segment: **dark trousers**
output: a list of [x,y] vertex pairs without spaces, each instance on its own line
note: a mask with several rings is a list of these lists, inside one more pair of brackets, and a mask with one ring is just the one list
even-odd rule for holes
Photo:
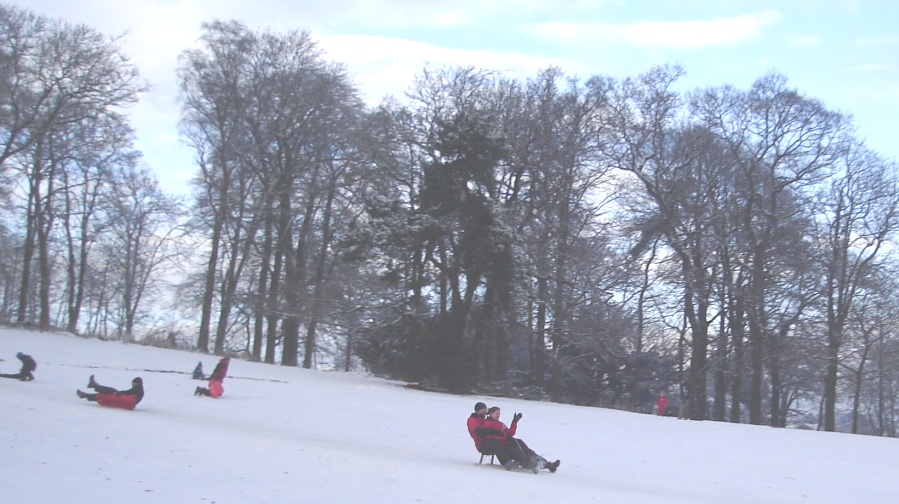
[[503,440],[495,438],[484,438],[480,445],[482,453],[489,455],[495,455],[499,460],[501,464],[505,465],[507,461],[512,460],[516,461],[520,465],[527,466],[532,456],[537,455],[522,440],[514,438]]
[[93,389],[97,393],[89,394],[84,394],[83,397],[89,401],[96,401],[97,394],[114,394],[119,391],[112,387],[105,386],[95,383],[89,384],[89,388]]
[[96,393],[105,394],[114,394],[119,391],[112,387],[105,386],[97,384],[93,384],[90,388],[96,391]]
[[5,378],[10,378],[17,379],[23,381],[30,381],[34,379],[34,377],[31,371],[25,371],[23,370],[18,373],[14,374],[0,374],[0,377]]

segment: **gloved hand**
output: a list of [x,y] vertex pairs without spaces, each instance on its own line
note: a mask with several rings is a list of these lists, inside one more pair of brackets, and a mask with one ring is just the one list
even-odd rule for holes
[[516,413],[513,415],[513,419],[512,421],[513,423],[517,423],[522,417],[523,416],[522,413]]

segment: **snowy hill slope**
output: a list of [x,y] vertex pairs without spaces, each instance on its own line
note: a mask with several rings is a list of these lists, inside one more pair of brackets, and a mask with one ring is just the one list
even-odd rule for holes
[[[697,503],[799,503],[895,502],[892,479],[899,464],[899,440],[709,422],[694,422],[594,408],[498,398],[438,394],[406,389],[393,382],[354,374],[313,371],[232,360],[224,396],[216,400],[192,395],[199,382],[188,377],[199,359],[209,373],[218,359],[200,354],[11,329],[0,329],[0,372],[18,372],[17,350],[33,355],[38,363],[33,383],[0,378],[0,409],[4,413],[0,435],[0,502],[61,503],[279,503],[406,502],[451,503],[493,500],[504,502]],[[501,407],[507,424],[515,411],[524,412],[518,435],[545,457],[563,461],[557,474],[516,472],[476,465],[478,457],[464,423],[477,399]],[[126,389],[134,375],[143,377],[147,394],[135,411],[108,409],[76,398],[75,389],[84,388],[91,373],[102,383]]]

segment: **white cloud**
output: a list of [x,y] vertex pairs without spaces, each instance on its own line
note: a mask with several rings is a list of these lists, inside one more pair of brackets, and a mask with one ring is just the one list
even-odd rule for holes
[[445,30],[483,24],[492,25],[515,22],[530,18],[549,18],[563,12],[581,12],[588,9],[594,11],[604,6],[605,0],[572,0],[561,3],[554,0],[494,0],[475,2],[468,0],[443,0],[439,2],[412,0],[332,0],[328,2],[317,0],[273,0],[263,1],[233,0],[222,6],[220,2],[208,2],[205,11],[210,12],[225,10],[242,12],[242,18],[253,25],[272,26],[281,29],[283,24],[301,22],[306,27],[312,27],[316,29],[369,30],[375,29],[382,32],[398,29],[424,30],[428,29]]
[[892,70],[892,67],[890,65],[877,63],[870,64],[860,64],[853,67],[853,70],[855,70],[867,73],[872,72],[879,72]]
[[819,45],[821,42],[820,36],[816,35],[786,35],[785,39],[788,43],[796,47],[806,47]]
[[874,36],[854,41],[852,45],[856,47],[866,48],[889,47],[899,47],[899,34],[890,34],[892,35]]
[[327,59],[344,63],[353,79],[366,94],[367,102],[374,103],[389,94],[400,98],[413,81],[413,77],[421,72],[425,66],[471,66],[507,72],[517,79],[532,78],[540,70],[552,65],[563,67],[569,72],[588,71],[581,64],[559,58],[544,57],[518,53],[451,49],[427,43],[393,38],[356,35],[330,35],[319,37],[319,46],[327,52]]
[[591,41],[609,43],[619,43],[632,46],[662,48],[701,48],[735,44],[759,36],[764,27],[779,22],[783,17],[778,11],[766,10],[756,14],[708,20],[671,21],[667,22],[646,21],[626,24],[592,23],[574,23],[552,22],[534,26],[531,30],[535,35],[568,43]]

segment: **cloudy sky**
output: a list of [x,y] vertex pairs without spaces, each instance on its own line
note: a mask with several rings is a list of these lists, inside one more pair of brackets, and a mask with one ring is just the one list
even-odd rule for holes
[[470,65],[505,71],[523,81],[536,75],[539,70],[553,64],[569,74],[584,77],[600,74],[619,78],[635,76],[656,64],[679,63],[688,73],[681,83],[684,89],[729,84],[745,89],[760,77],[772,71],[786,75],[789,85],[807,96],[821,99],[828,108],[854,115],[859,134],[870,147],[887,157],[899,159],[899,3],[892,0],[545,0],[329,0],[0,0],[51,17],[88,25],[108,35],[124,35],[124,46],[153,88],[131,114],[145,162],[158,173],[165,188],[183,194],[194,168],[191,152],[178,141],[179,110],[175,72],[179,52],[197,46],[203,21],[238,19],[252,28],[279,31],[308,30],[333,61],[344,63],[366,99],[373,104],[386,95],[401,97],[413,78],[426,65]]

